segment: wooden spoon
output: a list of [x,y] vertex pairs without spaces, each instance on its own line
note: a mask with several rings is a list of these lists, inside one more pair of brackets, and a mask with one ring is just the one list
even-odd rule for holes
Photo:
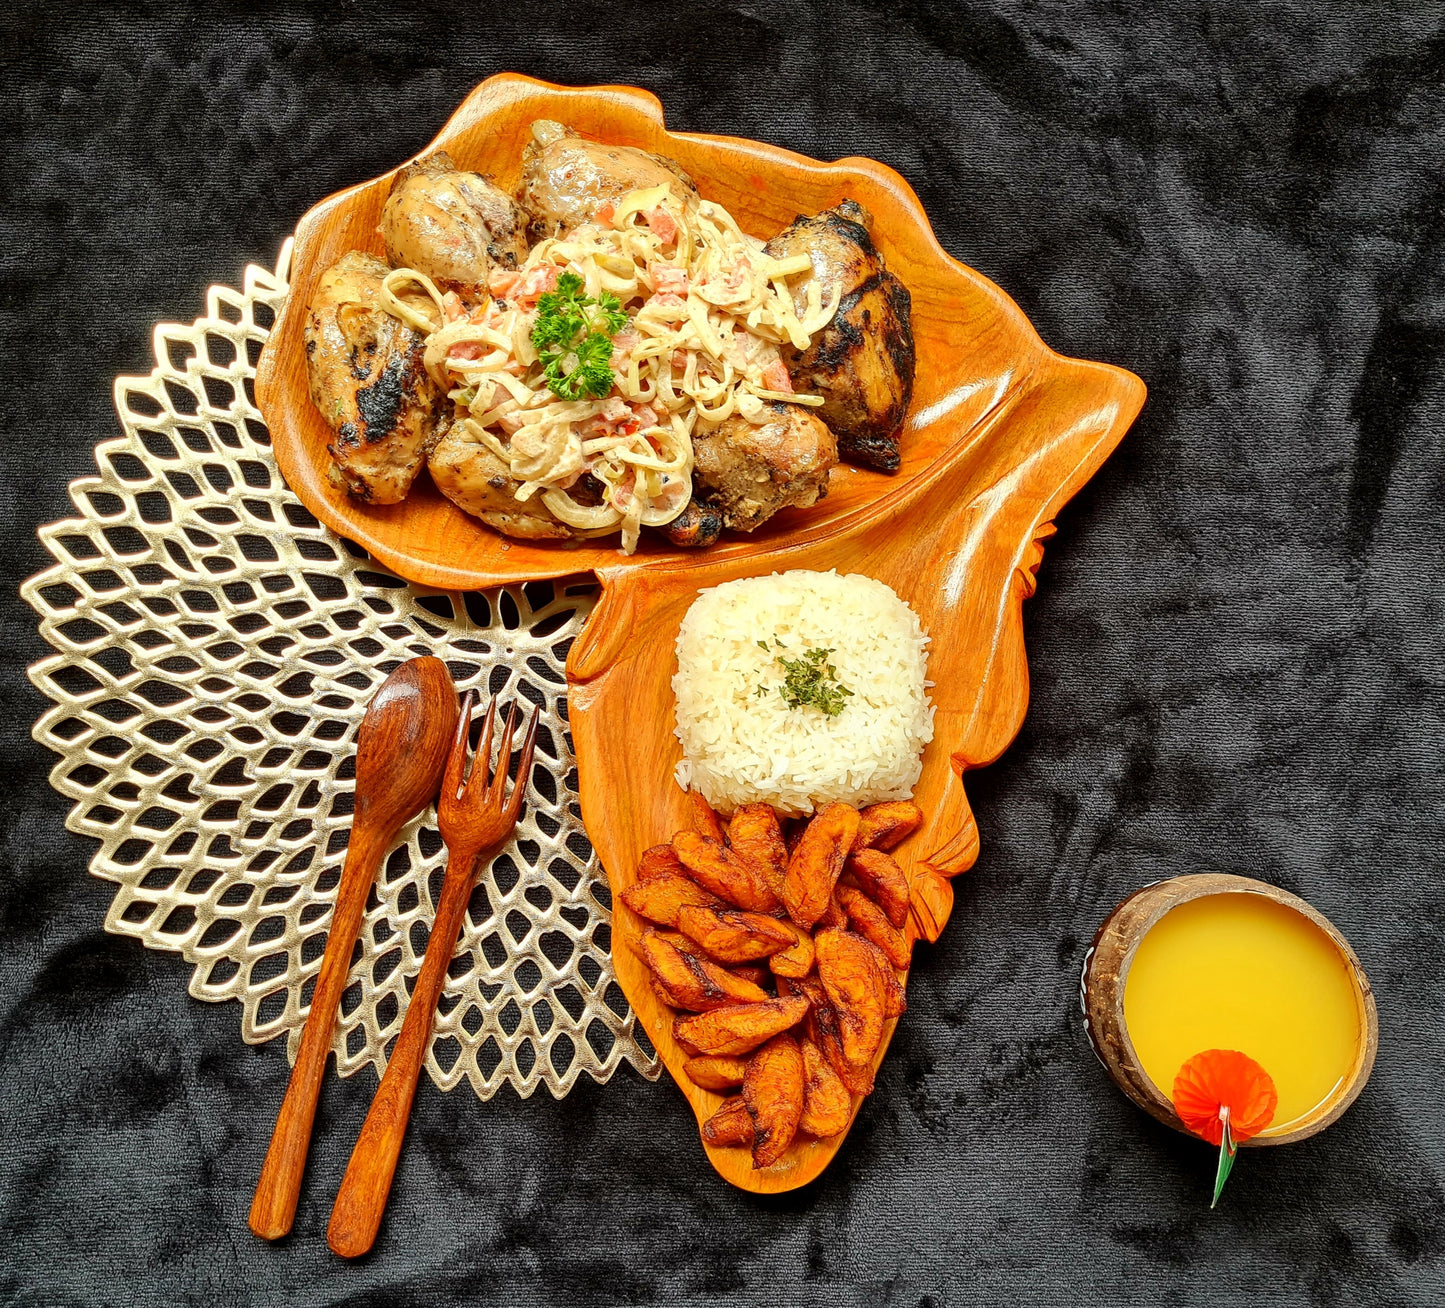
[[317,1104],[340,1001],[350,971],[351,957],[376,869],[401,827],[436,797],[459,712],[455,689],[445,663],[433,657],[418,657],[401,664],[383,683],[367,708],[358,735],[354,819],[333,918],[299,1050],[250,1210],[249,1224],[254,1234],[270,1240],[286,1235],[292,1227]]
[[512,835],[531,775],[539,709],[534,708],[523,740],[511,798],[506,793],[514,730],[522,718],[515,703],[504,728],[494,775],[488,776],[496,703],[491,701],[469,779],[464,777],[474,690],[466,692],[438,803],[439,826],[449,852],[448,864],[423,963],[415,983],[401,1031],[354,1150],[334,1206],[327,1237],[329,1248],[348,1259],[369,1252],[378,1232],[398,1161],[446,972],[454,954],[477,865],[482,855],[495,852]]

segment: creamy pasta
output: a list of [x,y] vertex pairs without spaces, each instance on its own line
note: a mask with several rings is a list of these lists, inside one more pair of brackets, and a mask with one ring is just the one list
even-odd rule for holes
[[[458,406],[462,428],[508,467],[519,503],[537,497],[553,516],[586,537],[620,531],[623,551],[635,551],[641,526],[665,526],[685,510],[692,493],[693,437],[734,416],[761,422],[768,400],[820,406],[822,397],[794,392],[778,347],[804,349],[837,312],[838,294],[823,304],[816,279],[808,283],[801,315],[787,281],[812,269],[807,255],[775,260],[717,203],[680,198],[665,185],[630,192],[566,234],[537,242],[519,269],[492,271],[486,301],[470,306],[414,269],[396,268],[382,281],[382,306],[426,337],[426,370]],[[580,278],[587,297],[616,296],[626,321],[612,336],[611,389],[599,398],[561,399],[550,388],[532,338],[539,299],[567,272]],[[589,495],[578,497],[578,483],[589,473]]]

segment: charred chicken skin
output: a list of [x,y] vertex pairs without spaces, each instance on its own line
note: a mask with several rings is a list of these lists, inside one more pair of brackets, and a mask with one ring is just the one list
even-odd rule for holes
[[531,216],[534,240],[559,235],[592,218],[600,207],[635,190],[669,184],[679,200],[689,205],[699,198],[693,181],[673,160],[632,147],[612,145],[587,140],[563,125],[544,119],[532,124],[532,138],[524,148],[520,202]]
[[433,481],[442,493],[464,511],[475,516],[506,536],[534,540],[570,539],[577,533],[550,514],[538,498],[520,502],[514,496],[520,485],[499,458],[482,443],[472,440],[460,421],[443,424],[442,434],[429,454],[428,465]]
[[898,432],[911,400],[915,367],[915,352],[910,321],[911,296],[901,282],[887,270],[868,233],[872,218],[864,207],[850,200],[813,217],[800,216],[766,245],[767,253],[777,258],[808,254],[815,271],[790,283],[800,310],[810,282],[817,280],[825,303],[836,293],[842,295],[834,318],[803,351],[785,347],[782,354],[796,389],[822,395],[826,401],[817,413],[836,436],[842,459],[890,473],[900,466]]
[[353,249],[322,275],[308,310],[304,334],[312,401],[337,434],[328,447],[340,477],[352,494],[371,504],[392,505],[403,500],[420,470],[433,440],[444,399],[423,365],[424,338],[378,305],[382,278],[391,270],[377,257]]
[[695,487],[693,497],[680,516],[658,530],[674,545],[683,548],[705,548],[715,543],[719,538],[724,526],[722,513],[715,505],[700,500]]
[[527,255],[527,216],[510,196],[479,174],[458,170],[447,153],[438,152],[399,170],[383,212],[380,228],[391,265],[423,272],[444,290],[456,290],[465,300],[476,301],[486,294],[489,274],[494,267],[513,268]]
[[808,408],[771,400],[763,421],[754,423],[740,416],[729,417],[710,432],[694,434],[694,499],[715,510],[727,528],[750,533],[783,507],[808,507],[826,496],[829,472],[839,459],[833,433]]

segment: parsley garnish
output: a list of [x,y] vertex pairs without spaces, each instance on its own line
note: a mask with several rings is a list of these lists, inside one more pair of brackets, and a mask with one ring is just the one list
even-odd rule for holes
[[[810,704],[829,716],[836,716],[844,710],[846,700],[855,693],[838,681],[836,667],[826,660],[835,650],[831,648],[813,648],[804,651],[798,659],[785,658],[781,653],[774,653],[774,660],[785,670],[784,682],[777,689],[789,709],[797,709]],[[775,634],[774,651],[786,648]],[[759,684],[755,693],[760,697],[766,694],[766,688]],[[756,642],[765,651],[769,650],[768,642],[760,639]]]
[[578,274],[567,272],[560,275],[556,289],[539,296],[536,319],[531,335],[532,345],[538,350],[547,384],[554,395],[563,400],[600,399],[610,391],[614,378],[610,365],[613,337],[628,321],[617,296],[605,292],[595,299],[581,293],[585,284]]

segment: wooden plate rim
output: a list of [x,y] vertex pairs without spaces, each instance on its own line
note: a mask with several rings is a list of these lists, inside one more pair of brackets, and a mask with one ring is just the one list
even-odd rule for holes
[[[965,281],[992,301],[1029,346],[1028,366],[1012,376],[1007,390],[988,411],[954,434],[954,439],[930,463],[817,529],[829,535],[850,528],[866,515],[882,512],[916,482],[949,461],[1010,395],[1016,395],[1040,365],[1102,371],[1137,389],[1142,404],[1143,382],[1120,367],[1062,356],[1048,348],[1016,302],[991,280],[950,256],[940,245],[921,202],[905,178],[884,163],[853,155],[830,163],[812,159],[780,146],[717,134],[668,132],[662,102],[645,89],[623,86],[566,87],[506,71],[484,80],[463,100],[431,142],[409,160],[380,175],[332,193],[312,207],[297,224],[292,268],[305,253],[312,235],[331,214],[359,194],[388,183],[407,164],[443,148],[478,119],[478,111],[489,112],[538,94],[615,101],[652,120],[669,139],[679,139],[748,154],[820,177],[856,178],[864,175],[895,195],[930,258],[950,277]],[[281,387],[277,351],[294,330],[290,320],[306,310],[294,297],[287,297],[258,362],[255,386],[258,404],[272,433],[273,451],[284,479],[308,510],[331,529],[362,546],[381,564],[415,584],[446,590],[474,590],[523,581],[642,568],[695,566],[706,561],[680,552],[617,556],[617,563],[586,563],[564,544],[545,550],[556,562],[517,568],[459,568],[416,558],[384,534],[360,505],[334,500],[318,492],[319,470],[293,431]],[[704,554],[719,561],[749,555],[760,560],[820,538],[803,526],[780,544],[755,544],[746,538],[727,540]]]

